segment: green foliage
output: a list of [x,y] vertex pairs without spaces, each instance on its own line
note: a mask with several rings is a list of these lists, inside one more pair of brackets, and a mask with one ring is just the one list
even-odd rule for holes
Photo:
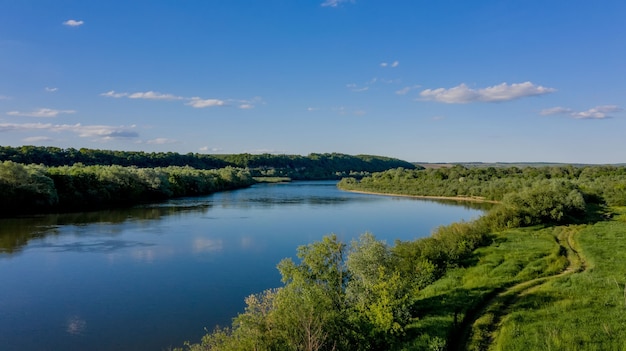
[[571,182],[556,180],[543,180],[519,191],[510,193],[504,196],[502,203],[482,219],[494,229],[503,228],[511,228],[541,224],[556,224],[573,223],[585,218],[586,212],[586,204],[583,193]]
[[[321,241],[297,248],[299,263],[289,258],[282,260],[278,266],[285,286],[262,295],[254,295],[248,298],[246,311],[235,318],[232,329],[220,329],[204,338],[200,345],[191,345],[191,350],[239,350],[231,345],[248,345],[247,349],[268,350],[400,350],[411,345],[414,337],[410,327],[421,312],[416,306],[419,291],[435,281],[449,269],[463,264],[473,250],[485,241],[487,233],[478,233],[484,228],[472,222],[456,224],[439,228],[432,237],[409,242],[398,242],[393,248],[375,238],[372,234],[367,233],[352,243],[349,249],[333,235],[324,237]],[[435,349],[441,345],[441,338],[428,341]]]
[[396,262],[399,258],[394,257],[389,247],[383,242],[377,241],[372,234],[366,233],[360,237],[358,241],[353,242],[346,263],[351,278],[346,290],[348,300],[358,313],[373,340],[382,341],[383,345],[391,345],[397,337],[404,334],[404,326],[411,320],[411,298],[415,289],[409,272],[399,270]]
[[507,194],[518,192],[522,189],[530,188],[543,181],[550,180],[556,183],[562,182],[573,185],[575,189],[579,190],[588,204],[603,201],[612,206],[621,206],[626,205],[626,166],[589,166],[575,167],[571,166],[537,167],[527,167],[523,168],[509,167],[468,168],[458,165],[453,167],[421,170],[409,170],[400,168],[373,174],[360,180],[347,178],[342,180],[339,184],[340,189],[420,196],[439,196],[502,201]]
[[23,209],[33,212],[42,210],[57,205],[59,198],[53,182],[51,178],[47,176],[44,167],[32,165],[27,166],[10,161],[0,162],[0,210],[4,215],[16,213]]
[[0,209],[4,216],[18,214],[41,212],[83,210],[98,209],[112,207],[129,206],[144,202],[164,200],[173,197],[204,195],[219,191],[249,186],[255,182],[248,171],[231,167],[214,170],[199,170],[189,167],[174,167],[147,169],[133,167],[111,166],[86,166],[82,164],[58,167],[48,167],[36,165],[23,165],[10,161],[0,162]]
[[192,153],[185,154],[171,153],[151,153],[126,151],[97,150],[84,148],[77,150],[72,148],[66,149],[51,147],[22,146],[17,148],[0,146],[0,161],[8,160],[25,164],[42,164],[50,167],[69,166],[79,163],[89,166],[100,166],[116,165],[126,167],[154,168],[174,166],[183,167],[191,167],[197,169],[216,169],[228,167],[247,168],[254,177],[283,177],[299,180],[328,179],[339,179],[346,176],[362,177],[371,173],[399,167],[410,169],[420,168],[408,162],[386,157],[366,155],[359,155],[353,156],[335,153],[329,154],[310,154],[309,156],[260,154],[211,155]]

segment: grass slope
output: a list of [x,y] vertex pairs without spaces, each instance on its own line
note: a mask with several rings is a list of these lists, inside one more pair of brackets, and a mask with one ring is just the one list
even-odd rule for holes
[[412,346],[416,349],[441,350],[626,350],[626,278],[626,208],[619,208],[613,220],[584,225],[524,228],[504,231],[495,235],[492,245],[475,250],[475,261],[467,267],[451,270],[446,276],[420,292],[418,309],[422,315],[411,325],[410,332],[419,335]]
[[575,239],[586,262],[587,269],[580,273],[563,276],[548,282],[520,297],[511,308],[511,312],[503,320],[489,350],[626,350],[626,257],[626,208],[620,208],[617,217],[611,221],[598,223],[584,228],[575,235]]

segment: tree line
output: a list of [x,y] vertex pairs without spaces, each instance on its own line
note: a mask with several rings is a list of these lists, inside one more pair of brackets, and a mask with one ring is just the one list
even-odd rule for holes
[[[467,169],[461,166],[450,169],[419,171],[399,169],[374,174],[361,180],[345,179],[340,183],[342,188],[371,191],[426,195],[465,196],[481,196],[500,201],[490,211],[476,220],[438,227],[430,237],[409,241],[396,241],[393,246],[378,240],[371,234],[366,234],[349,244],[339,241],[335,235],[326,236],[321,241],[299,247],[297,251],[298,262],[286,258],[277,265],[284,285],[247,297],[245,310],[236,317],[230,327],[218,328],[203,337],[199,344],[185,344],[185,349],[192,351],[280,350],[445,350],[448,340],[422,333],[413,326],[428,307],[418,300],[418,292],[432,284],[453,268],[470,266],[475,258],[474,249],[491,244],[493,234],[506,229],[526,226],[577,223],[586,221],[604,201],[597,192],[599,188],[579,186],[573,179],[584,179],[605,176],[616,181],[625,179],[620,169],[600,168],[587,171],[568,168],[558,169]],[[459,187],[457,183],[470,184],[467,188]],[[415,189],[427,183],[429,188]],[[490,179],[497,180],[496,185],[490,184]],[[483,186],[486,190],[480,191],[476,186]]]
[[626,206],[626,166],[583,166],[579,167],[571,166],[531,167],[505,167],[471,168],[458,165],[453,167],[422,170],[412,170],[399,168],[377,173],[363,179],[345,178],[339,184],[340,189],[422,196],[465,197],[498,201],[502,201],[506,195],[526,189],[556,182],[562,182],[580,190],[587,199],[602,199],[609,205]]
[[97,165],[106,165],[133,166],[141,168],[151,168],[175,166],[183,167],[187,166],[199,169],[217,169],[226,167],[247,168],[253,177],[288,177],[295,180],[339,179],[346,176],[350,176],[359,178],[371,173],[399,167],[413,170],[416,166],[408,162],[393,158],[368,155],[358,155],[354,156],[337,153],[325,153],[321,154],[313,153],[307,156],[295,155],[254,154],[217,154],[213,155],[194,153],[181,154],[170,152],[149,153],[138,151],[121,151],[90,149],[83,148],[79,149],[69,148],[26,146],[16,147],[0,146],[0,161],[11,161],[23,164],[40,164],[53,167],[64,166],[70,166],[76,163],[81,163],[88,166]]
[[34,213],[80,211],[129,206],[140,203],[163,200],[175,197],[204,195],[219,191],[246,187],[255,183],[249,171],[240,168],[228,167],[212,170],[201,170],[186,166],[182,167],[176,166],[153,168],[125,167],[117,165],[95,165],[87,166],[79,163],[71,166],[50,167],[34,164],[26,165],[10,161],[0,162],[0,216]]

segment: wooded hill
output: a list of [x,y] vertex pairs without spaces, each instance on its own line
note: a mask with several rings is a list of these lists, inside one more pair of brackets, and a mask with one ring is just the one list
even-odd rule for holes
[[0,146],[0,161],[11,161],[22,164],[41,164],[49,167],[70,166],[79,163],[87,166],[102,165],[134,166],[140,168],[148,168],[177,166],[182,167],[187,166],[197,169],[207,170],[227,167],[246,168],[253,177],[288,177],[294,180],[340,179],[345,176],[360,177],[373,172],[378,172],[399,167],[410,169],[422,168],[408,162],[393,158],[368,155],[358,155],[354,156],[337,153],[325,153],[321,154],[313,153],[307,156],[295,155],[249,154],[216,154],[212,155],[195,153],[182,154],[170,152],[149,153],[138,151],[120,151],[89,149],[26,146],[16,147]]

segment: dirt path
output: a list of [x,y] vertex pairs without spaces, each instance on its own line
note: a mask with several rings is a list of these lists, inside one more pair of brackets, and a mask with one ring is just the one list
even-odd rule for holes
[[522,297],[536,291],[539,287],[547,282],[567,275],[584,271],[587,267],[584,259],[576,249],[574,236],[580,229],[574,226],[565,228],[555,239],[568,260],[568,266],[561,272],[552,276],[537,278],[517,284],[505,289],[498,290],[487,296],[477,309],[468,312],[455,335],[451,336],[448,345],[448,350],[454,351],[475,350],[488,350],[493,340],[494,335],[500,327],[503,317],[510,313],[515,303]]

